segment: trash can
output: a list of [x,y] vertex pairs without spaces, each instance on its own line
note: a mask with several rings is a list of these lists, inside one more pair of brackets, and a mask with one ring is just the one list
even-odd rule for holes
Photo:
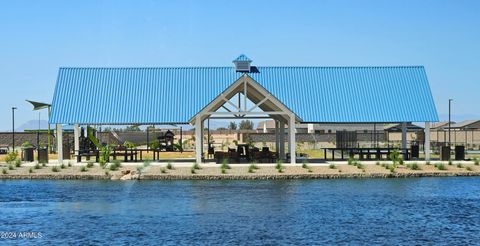
[[27,148],[22,148],[22,161],[29,162],[33,162],[34,160],[34,148],[32,147],[25,147]]
[[440,153],[440,157],[442,161],[446,161],[450,160],[450,146],[442,146],[441,149]]
[[36,151],[38,151],[38,162],[41,163],[48,163],[48,149],[46,148],[40,148]]
[[418,160],[419,156],[419,146],[417,145],[412,145],[411,148],[411,157],[412,159],[417,158]]
[[464,160],[465,158],[465,146],[455,146],[455,160]]

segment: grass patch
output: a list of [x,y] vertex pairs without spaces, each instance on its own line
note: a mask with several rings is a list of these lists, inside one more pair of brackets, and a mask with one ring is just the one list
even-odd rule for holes
[[53,166],[51,169],[52,172],[59,172],[59,168],[57,166]]
[[87,170],[86,166],[82,166],[80,169],[80,172],[86,172]]
[[248,171],[248,173],[254,173],[256,169],[257,170],[258,169],[257,165],[255,163],[251,163],[249,166]]
[[336,165],[334,164],[330,164],[329,167],[331,169],[336,169]]
[[109,170],[112,171],[117,171],[121,166],[121,162],[118,160],[114,160],[109,166]]
[[438,163],[433,166],[439,170],[447,170],[446,166],[442,163]]
[[228,160],[227,159],[223,159],[221,166],[221,169],[231,169],[231,168],[228,163]]
[[192,169],[196,170],[200,170],[201,169],[200,165],[196,162],[195,162],[192,167]]
[[415,162],[416,163],[407,164],[407,168],[411,169],[412,170],[421,170],[421,167]]
[[89,161],[89,163],[88,161],[86,167],[88,168],[92,168],[94,166],[94,162],[93,161]]
[[283,173],[284,169],[283,162],[284,161],[278,160],[276,164],[275,169],[277,169],[279,173]]

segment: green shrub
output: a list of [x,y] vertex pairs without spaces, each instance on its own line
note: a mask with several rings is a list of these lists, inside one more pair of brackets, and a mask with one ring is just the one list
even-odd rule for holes
[[383,163],[382,162],[381,167],[386,167],[386,165],[387,164]]
[[37,163],[36,165],[35,163],[34,169],[41,169],[41,166]]
[[431,162],[430,161],[426,161],[426,165],[431,165]]
[[16,151],[12,151],[8,153],[7,154],[5,158],[5,162],[7,163],[11,163],[16,160],[18,156],[18,152]]
[[442,163],[439,163],[434,165],[438,170],[447,170],[446,166]]
[[420,166],[416,163],[410,163],[412,164],[407,164],[407,168],[411,169],[412,170],[421,170]]
[[59,172],[59,170],[57,166],[53,166],[51,170],[53,172]]
[[70,167],[72,166],[71,162],[68,162],[67,166]]
[[171,162],[168,162],[166,168],[170,170],[173,170],[174,168]]
[[460,163],[458,163],[457,166],[459,168],[463,168],[464,166]]
[[30,167],[29,169],[29,173],[33,173],[33,168]]
[[450,159],[449,158],[448,165],[453,165],[453,161]]
[[398,149],[395,149],[390,153],[389,158],[392,162],[393,165],[395,166],[399,163],[401,158],[400,157],[400,153]]
[[479,158],[475,158],[474,161],[474,165],[478,165],[476,166],[480,165],[480,159]]
[[139,174],[141,174],[143,172],[144,168],[143,166],[137,166],[136,169]]
[[143,167],[147,167],[150,166],[151,162],[150,160],[145,160],[143,164]]
[[106,170],[105,172],[105,176],[109,176],[109,174],[110,176],[109,171]]
[[357,166],[358,169],[365,169],[365,166],[359,162],[357,162],[355,166]]
[[[307,169],[309,173],[313,172],[314,171],[310,168],[307,168]],[[338,171],[341,172],[341,170]]]
[[221,168],[221,172],[222,174],[226,174],[226,169],[225,168]]
[[227,159],[223,159],[221,166],[222,169],[231,169],[231,168],[228,164],[228,160]]
[[168,170],[164,167],[163,166],[160,170],[162,174],[165,174],[167,171]]
[[191,169],[191,174],[195,174],[196,172],[196,170],[193,166]]
[[389,169],[391,173],[395,173],[396,171],[396,169],[394,165],[391,165],[389,168]]
[[14,170],[15,169],[13,165],[11,164],[9,165],[8,166],[9,171],[10,170]]
[[465,170],[469,171],[473,171],[472,167],[469,166],[465,168],[467,169]]
[[248,173],[254,173],[255,172],[255,168],[252,166],[255,164],[250,164],[248,169]]
[[20,159],[16,159],[15,162],[15,167],[21,167],[22,163]]
[[196,162],[195,162],[192,167],[192,168],[196,170],[200,170],[201,169],[200,165]]
[[94,166],[94,162],[92,161],[88,161],[86,167],[88,168],[92,168]]
[[278,170],[280,170],[284,168],[283,163],[283,161],[282,160],[278,160],[276,163],[275,169],[276,168]]
[[330,164],[329,167],[331,169],[336,169],[336,165],[334,164]]
[[61,169],[65,169],[66,167],[64,163],[63,162],[60,166]]
[[111,164],[110,162],[109,169],[109,170],[114,171],[118,170],[121,166],[121,162],[118,160],[114,160]]
[[380,165],[380,162],[378,161],[377,160],[375,164],[377,165]]
[[126,140],[123,144],[124,147],[127,148],[132,149],[136,147],[136,146],[133,142],[127,141]]
[[46,164],[48,164],[44,161],[41,162],[42,167],[46,167]]
[[404,165],[404,161],[401,157],[398,162],[399,162],[399,165]]
[[86,172],[87,170],[86,166],[82,166],[80,169],[81,172]]
[[355,161],[352,157],[350,157],[347,162],[349,166],[350,165],[353,165]]
[[3,168],[2,170],[2,174],[8,174],[7,169]]
[[308,169],[308,164],[304,162],[303,164],[302,162],[302,168],[307,169]]

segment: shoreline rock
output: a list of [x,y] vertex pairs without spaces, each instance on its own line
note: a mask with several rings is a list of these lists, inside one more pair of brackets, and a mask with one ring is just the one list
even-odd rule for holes
[[109,175],[87,174],[4,174],[0,175],[0,180],[17,180],[22,179],[26,180],[31,179],[58,180],[121,180],[125,181],[132,180],[284,180],[307,179],[343,179],[354,178],[358,179],[365,178],[405,178],[428,177],[458,177],[463,176],[467,177],[476,176],[480,176],[480,172],[471,172],[420,172],[398,173],[348,173],[326,174],[246,174],[217,174],[213,175],[195,174],[150,174],[140,175],[133,172],[121,176]]

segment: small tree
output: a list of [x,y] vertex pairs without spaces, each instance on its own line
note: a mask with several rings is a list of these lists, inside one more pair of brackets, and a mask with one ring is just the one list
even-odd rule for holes
[[232,121],[232,122],[229,123],[228,128],[230,130],[236,130],[237,128],[237,124],[236,123]]
[[242,130],[253,130],[253,126],[254,126],[253,122],[249,120],[242,120],[239,125],[239,129]]

